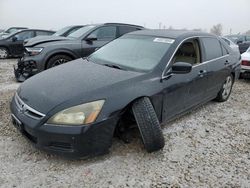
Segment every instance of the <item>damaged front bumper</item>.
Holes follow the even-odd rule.
[[[23,61],[25,60],[22,58],[18,60],[17,66],[18,67],[14,66],[14,71],[15,77],[17,81],[22,82],[24,81],[38,72],[37,66],[36,62],[31,60],[27,61]]]

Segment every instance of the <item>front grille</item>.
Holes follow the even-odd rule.
[[[27,105],[27,104],[24,103],[18,95],[16,92],[15,97],[15,102],[17,106],[19,112],[23,113],[30,117],[34,119],[40,119],[44,117],[46,115],[42,113],[41,113]]]

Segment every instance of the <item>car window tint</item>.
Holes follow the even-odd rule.
[[[33,37],[33,31],[24,31],[26,32],[22,32],[15,35],[15,36],[17,39],[18,40],[23,40],[28,39]]]
[[[202,38],[202,41],[204,46],[205,56],[205,60],[208,61],[222,56],[222,49],[219,41],[217,40],[219,39],[208,37],[210,38]]]
[[[97,37],[97,40],[111,39],[115,39],[116,37],[116,27],[114,26],[104,26],[106,27],[102,27],[94,31],[91,35],[93,35]]]
[[[250,36],[246,36],[246,40],[249,41],[250,41]]]
[[[51,33],[50,32],[42,31],[36,31],[36,35],[39,36],[47,35],[51,35]]]
[[[138,28],[125,26],[119,26],[119,36],[121,36],[127,33],[139,30]]]

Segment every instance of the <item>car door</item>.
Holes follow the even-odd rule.
[[[203,60],[206,62],[207,68],[208,79],[206,91],[206,98],[211,98],[216,97],[220,89],[226,78],[230,73],[230,67],[232,63],[230,58],[229,53],[225,47],[223,45],[217,38],[213,37],[205,37],[201,38],[204,53]]]
[[[104,45],[113,40],[117,37],[117,27],[115,26],[103,26],[98,28],[88,35],[87,38],[97,39],[95,40],[87,40],[89,39],[82,40],[82,54],[81,52],[82,57],[85,57],[89,55]]]
[[[22,31],[18,33],[12,37],[12,41],[10,45],[10,49],[13,55],[22,55],[24,51],[23,43],[25,39],[28,39],[34,37],[34,31],[30,31],[31,30],[27,31]]]
[[[198,38],[194,38],[184,42],[182,44],[176,52],[171,61],[170,67],[168,71],[171,71],[171,66],[178,62],[183,62],[192,64],[192,69],[190,73],[184,74],[173,74],[167,77],[163,83],[163,121],[170,119],[174,116],[181,113],[200,102],[202,97],[204,96],[206,85],[207,78],[206,73],[207,68],[205,64],[200,64],[200,47]]]

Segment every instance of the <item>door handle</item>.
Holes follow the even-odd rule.
[[[208,72],[205,70],[200,70],[198,74],[199,77],[204,77],[204,75]]]

